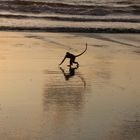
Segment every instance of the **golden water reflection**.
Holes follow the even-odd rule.
[[[73,69],[71,73],[71,69],[68,73],[66,71],[66,74],[62,68],[61,67],[61,71],[57,74],[50,72],[49,73],[47,76],[47,79],[45,84],[43,97],[44,107],[46,111],[47,109],[48,108],[55,107],[56,110],[58,110],[62,108],[66,108],[66,110],[77,110],[81,109],[84,103],[84,99],[85,83],[84,84],[78,76],[79,75],[75,75],[75,70]],[[70,81],[67,81],[68,80]]]
[[[80,35],[79,37],[72,34],[33,33],[22,33],[5,33],[0,36],[1,43],[0,52],[0,78],[0,139],[5,140],[60,140],[64,139],[71,140],[140,140],[140,111],[139,84],[140,78],[139,74],[140,68],[139,53],[139,47],[136,51],[135,45],[129,45],[129,39],[137,38],[139,41],[139,35],[112,35],[107,34],[103,35],[91,34],[87,38],[86,34]],[[86,42],[89,42],[88,53],[78,59],[77,60],[81,66],[77,69],[69,69],[66,64],[61,68],[57,67],[64,53],[70,50],[78,53],[82,49],[82,45]],[[68,44],[75,47],[66,47]],[[121,38],[123,42],[127,43],[120,43]],[[127,40],[123,40],[126,36]],[[138,40],[136,44],[140,44]],[[113,41],[118,39],[119,41]]]
[[[138,115],[134,116],[131,120],[125,120],[121,122],[122,123],[118,125],[113,127],[107,134],[106,138],[104,139],[109,140],[115,140],[113,139],[118,140],[139,140],[140,136],[140,116],[136,116]]]

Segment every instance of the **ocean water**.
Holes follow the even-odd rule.
[[[101,1],[95,0],[1,0],[0,5],[0,30],[36,30],[67,31],[79,31],[83,32],[86,31],[91,32],[95,30],[101,30],[105,31],[109,30],[124,31],[133,31],[140,32],[140,0],[100,0]]]

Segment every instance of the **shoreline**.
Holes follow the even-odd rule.
[[[41,16],[37,15],[39,16],[32,14],[34,15],[28,15],[22,14],[24,15],[20,14],[22,15],[18,14],[0,14],[0,18],[18,19],[42,19],[54,21],[63,21],[70,22],[68,21],[75,22],[98,22],[96,21],[103,22],[121,22],[136,23],[140,23],[140,19],[139,16],[129,17],[128,19],[128,16],[124,16],[120,17],[121,16],[116,17],[110,16],[106,17],[108,16],[93,16],[95,17],[90,16],[85,18],[84,16],[84,18],[82,17],[73,15],[72,17],[69,17],[69,15],[65,16],[63,15],[59,16],[61,15],[43,15]]]
[[[138,33],[138,34],[140,33],[140,29],[128,28],[122,28],[124,29],[120,28],[121,29],[117,28],[94,28],[90,27],[92,28],[88,27],[87,28],[85,27],[11,27],[1,26],[0,29],[0,31],[8,31],[23,32],[47,32],[62,33]]]

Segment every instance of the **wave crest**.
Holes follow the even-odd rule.
[[[41,13],[55,13],[60,14],[79,15],[90,15],[103,16],[112,14],[116,15],[117,14],[125,14],[140,15],[140,4],[136,4],[132,2],[125,5],[118,6],[116,5],[117,3],[113,5],[108,4],[100,5],[95,4],[93,5],[75,4],[56,2],[58,3],[48,2],[39,2],[35,1],[17,0],[2,0],[0,4],[0,8],[1,10],[18,12]]]

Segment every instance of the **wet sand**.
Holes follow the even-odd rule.
[[[18,32],[0,32],[0,139],[5,140],[60,140],[64,139],[71,140],[140,140],[140,97],[139,93],[140,89],[139,83],[140,79],[139,73],[140,69],[140,34],[103,34],[53,33],[40,33]],[[64,57],[66,51],[78,54],[83,51],[85,47],[85,43],[88,43],[88,49],[86,53],[77,59],[80,65],[78,69],[71,69],[67,68],[68,60],[60,68],[58,65]]]

